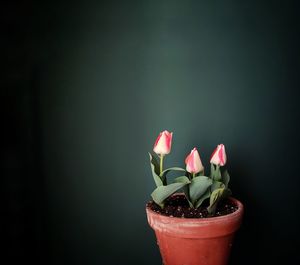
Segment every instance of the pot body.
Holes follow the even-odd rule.
[[[230,214],[223,216],[208,218],[180,218],[164,216],[154,212],[146,206],[147,217],[150,226],[154,229],[157,239],[164,265],[226,265],[230,254],[234,234],[240,226],[243,213],[243,204],[234,198],[229,198],[239,207],[236,211]]]

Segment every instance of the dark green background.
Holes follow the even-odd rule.
[[[5,65],[1,80],[1,118],[2,122],[1,159],[3,206],[3,239],[11,265],[18,260],[39,264],[59,265],[64,264],[162,264],[153,233],[147,223],[144,207],[154,187],[149,165],[147,152],[152,150],[154,141],[160,131],[167,129],[174,132],[172,153],[166,158],[166,165],[184,166],[184,158],[194,146],[198,147],[203,161],[207,169],[210,154],[218,143],[226,144],[233,195],[245,204],[245,215],[243,225],[236,238],[230,264],[290,264],[299,262],[299,128],[298,92],[299,86],[299,5],[294,1],[113,1],[93,3],[86,1],[63,2],[59,3],[36,3],[32,2],[3,4],[1,11],[4,28],[1,44]]]

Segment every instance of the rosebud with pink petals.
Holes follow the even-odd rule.
[[[156,154],[163,155],[169,154],[171,150],[172,141],[172,137],[173,133],[166,130],[162,132],[161,132],[157,138],[155,142],[153,150]]]
[[[210,163],[221,166],[224,166],[226,163],[227,159],[225,150],[225,146],[223,144],[219,144],[212,154],[210,161]]]
[[[201,161],[199,154],[196,148],[194,148],[186,158],[185,160],[186,166],[186,170],[191,173],[194,174],[198,173],[204,170],[204,168]]]

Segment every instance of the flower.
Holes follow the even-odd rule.
[[[155,142],[153,150],[156,154],[153,155],[149,153],[150,162],[152,175],[156,185],[156,189],[151,194],[153,201],[163,209],[167,199],[179,190],[183,190],[189,206],[192,208],[198,208],[204,203],[208,205],[206,209],[209,215],[215,215],[217,204],[231,195],[231,191],[228,187],[230,177],[227,170],[219,168],[220,166],[224,166],[226,162],[225,148],[223,144],[218,145],[214,151],[210,159],[211,165],[211,170],[210,174],[204,175],[204,168],[198,152],[194,147],[185,159],[186,169],[177,166],[164,169],[163,166],[163,162],[166,154],[169,154],[171,150],[172,138],[173,133],[165,130],[159,134]],[[167,175],[172,172],[177,174],[171,183]],[[155,157],[158,156],[159,160]]]
[[[219,144],[212,154],[210,161],[210,163],[217,165],[223,166],[226,164],[227,156],[226,158],[225,146],[223,144]]]
[[[186,166],[186,170],[191,173],[195,174],[201,172],[199,171],[203,171],[204,167],[203,166],[198,152],[196,148],[194,148],[186,158],[185,160]]]
[[[155,142],[153,150],[156,154],[163,155],[169,154],[171,150],[172,141],[172,137],[173,133],[166,130],[162,132],[161,132],[157,138]]]

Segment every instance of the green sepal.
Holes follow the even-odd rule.
[[[155,189],[152,193],[151,195],[155,203],[156,203],[161,207],[163,208],[164,206],[163,201],[164,203],[165,199],[172,195],[174,193],[181,188],[190,183],[190,181],[186,176],[182,176],[175,179],[177,182],[164,186],[160,186]]]
[[[159,172],[159,165],[155,157],[150,154],[152,153],[149,153],[150,162],[151,168],[151,170],[155,183],[157,187],[162,186],[163,186],[163,182],[159,175],[160,174],[156,172]]]
[[[190,185],[189,186],[189,193],[192,204],[195,205],[195,203],[207,190],[212,184],[212,179],[209,178],[205,176],[199,176],[194,178],[193,178]]]

